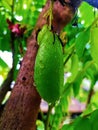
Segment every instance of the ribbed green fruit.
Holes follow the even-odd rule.
[[[62,47],[57,35],[52,33],[48,28],[46,25],[45,25],[39,33],[38,35],[38,39],[39,47],[38,52],[36,58],[34,70],[34,79],[37,90],[42,98],[48,102],[51,103],[55,102],[60,96],[62,92],[63,88],[64,75],[63,68],[63,56]]]

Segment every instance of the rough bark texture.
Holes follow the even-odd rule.
[[[56,0],[53,6],[53,20],[52,24],[53,28],[53,31],[59,34],[60,32],[64,27],[66,25],[70,22],[74,14],[74,9],[72,7],[66,6],[62,6],[58,0]],[[43,9],[43,10],[38,19],[38,21],[36,25],[37,28],[41,29],[44,24],[48,23],[48,18],[47,20],[45,16],[44,18],[44,14],[47,12],[48,8],[49,10],[50,0],[48,0],[48,1],[46,5]]]
[[[39,107],[40,101],[40,97],[35,88],[34,83],[33,77],[34,69],[34,63],[36,54],[38,47],[36,41],[36,32],[34,31],[32,35],[28,40],[28,47],[27,52],[22,62],[18,77],[15,85],[10,98],[5,108],[5,110],[1,120],[0,126],[0,130],[31,130],[31,128],[34,130],[35,128],[35,122],[37,115]],[[32,127],[33,125],[33,129]]]
[[[49,8],[50,0],[49,0],[43,10],[39,17],[36,27],[32,34],[28,39],[27,44],[27,51],[23,59],[18,76],[13,90],[9,100],[6,106],[0,122],[0,130],[35,130],[36,128],[35,124],[39,108],[40,102],[40,97],[36,90],[35,86],[34,85],[34,81],[33,77],[34,71],[34,65],[37,52],[38,48],[37,41],[36,43],[37,30],[42,28],[42,27],[46,22],[47,24],[47,19],[44,17],[43,16]],[[64,26],[70,21],[73,15],[72,12],[73,11],[71,7],[63,7],[57,0],[54,4],[53,12],[54,16],[53,24],[53,28],[55,32],[59,33]]]

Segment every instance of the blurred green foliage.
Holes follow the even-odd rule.
[[[94,115],[98,115],[98,110],[96,110],[96,114],[92,113],[94,110],[98,108],[98,100],[97,102],[98,94],[97,89],[94,87],[98,79],[98,55],[97,57],[98,49],[98,37],[97,39],[98,31],[98,10],[83,2],[77,11],[73,19],[64,29],[65,34],[66,46],[63,48],[64,52],[64,69],[65,73],[64,92],[63,92],[61,97],[60,97],[59,101],[57,101],[53,108],[54,112],[51,113],[49,119],[49,130],[60,130],[58,129],[67,130],[76,130],[77,127],[80,128],[82,123],[82,128],[86,128],[88,124],[93,124],[93,129],[91,130],[97,130],[98,126],[95,120],[96,120],[96,116]],[[31,33],[36,23],[38,16],[42,9],[45,4],[46,0],[41,0],[43,1],[37,0],[1,0],[0,3],[0,51],[5,51],[12,52],[11,47],[11,33],[8,27],[6,20],[9,19],[14,22],[15,25],[17,23],[23,25],[21,26],[26,26],[27,29],[23,37],[15,39],[15,65],[16,67],[14,71],[15,71],[16,75],[18,70],[17,65],[19,65],[19,61],[24,56],[20,54],[19,47],[20,47],[19,43],[22,44],[23,50],[25,54],[26,48],[26,40],[27,38]],[[66,124],[67,117],[71,117],[71,113],[68,108],[68,107],[71,101],[71,97],[74,97],[81,102],[85,103],[86,104],[86,108],[80,119],[74,123],[74,119],[69,120]],[[4,60],[0,58],[0,75],[4,78],[6,78],[6,75],[9,69],[8,65],[7,64]],[[44,130],[44,117],[41,121],[37,121],[38,130]],[[89,81],[89,85],[87,88],[87,84],[84,85],[84,79],[90,80]],[[93,91],[95,92],[90,96],[88,94]],[[90,102],[87,103],[88,98],[90,98]],[[65,75],[69,74],[67,77]],[[90,127],[89,130],[91,129]]]

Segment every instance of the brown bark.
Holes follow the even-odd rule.
[[[53,20],[52,24],[53,28],[53,31],[59,34],[60,32],[64,27],[66,25],[70,22],[74,14],[74,11],[72,7],[66,6],[62,6],[58,0],[56,0],[56,1],[53,6]],[[46,16],[45,18],[44,15],[47,11],[49,9],[50,1],[51,0],[48,0],[47,4],[46,5],[43,9],[43,10],[38,19],[38,21],[36,25],[36,27],[41,29],[44,24],[48,23],[47,18],[46,20]]]
[[[34,63],[36,54],[38,47],[36,41],[36,32],[34,31],[32,35],[28,40],[28,47],[27,52],[22,62],[22,63],[17,80],[13,90],[10,98],[5,108],[5,110],[0,123],[0,130],[31,130],[31,128],[34,130],[35,128],[35,122],[37,115],[39,107],[40,101],[40,97],[36,90],[34,86],[34,81],[33,77],[34,69]],[[33,125],[33,129],[32,127]]]
[[[36,27],[32,34],[28,39],[27,44],[27,51],[23,59],[18,76],[13,90],[9,100],[6,106],[0,122],[0,130],[35,130],[35,125],[40,103],[40,97],[36,90],[34,83],[33,75],[34,73],[34,65],[37,52],[38,48],[37,41],[36,42],[37,30],[40,29],[46,22],[47,24],[47,19],[44,17],[43,16],[49,8],[50,0],[49,0],[43,10],[39,17]],[[59,33],[62,28],[70,21],[73,15],[72,12],[72,8],[68,7],[63,7],[57,0],[54,4],[53,12],[54,16],[53,24],[53,28],[55,32]]]

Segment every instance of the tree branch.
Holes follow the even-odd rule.
[[[37,34],[37,30],[41,29],[44,24],[49,22],[47,20],[45,17],[43,17],[46,12],[49,8],[50,2],[50,0],[45,4],[47,5],[43,8],[42,12],[39,17],[38,21],[34,30],[32,33],[32,35],[28,38],[27,45],[27,51],[23,59],[18,76],[13,90],[9,100],[7,103],[6,107],[5,105],[5,110],[0,121],[0,130],[35,130],[36,128],[36,120],[39,108],[40,102],[40,97],[36,90],[34,83],[34,76],[33,78],[34,72],[34,68],[35,60],[38,49],[37,41],[36,40]],[[58,0],[54,3],[53,10],[53,16],[54,18],[52,22],[53,26],[53,30],[57,33],[61,33],[60,32],[65,25],[70,21],[73,15],[72,8],[67,6],[64,6],[64,7],[60,4]]]

